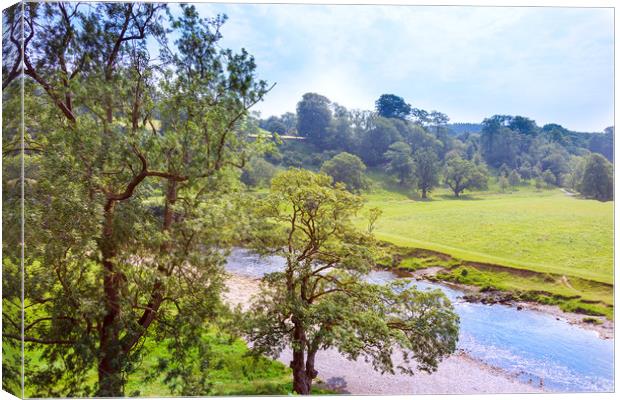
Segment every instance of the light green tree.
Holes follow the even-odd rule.
[[[313,380],[318,374],[314,359],[320,350],[332,348],[353,359],[363,357],[371,360],[374,368],[383,372],[393,373],[397,370],[411,374],[417,369],[431,372],[436,370],[440,360],[454,351],[458,336],[458,319],[448,299],[439,291],[419,291],[402,281],[385,286],[366,283],[363,276],[372,269],[374,242],[372,237],[355,229],[351,219],[362,206],[361,198],[345,190],[342,184],[332,185],[331,177],[304,170],[290,170],[274,177],[269,195],[259,207],[259,211],[268,223],[257,228],[255,247],[260,253],[276,254],[286,258],[285,271],[266,275],[251,308],[245,316],[247,336],[254,352],[277,357],[283,350],[292,352],[293,390],[299,394],[310,394]],[[392,355],[401,351],[403,362],[394,366]]]
[[[444,167],[443,175],[445,184],[449,186],[454,193],[455,197],[459,197],[462,192],[466,190],[477,189],[483,189],[487,188],[488,176],[484,163],[477,165],[470,161],[464,159],[457,155],[455,155],[448,158]]]
[[[324,162],[321,168],[322,172],[332,177],[335,182],[343,183],[347,189],[354,192],[358,192],[367,187],[366,179],[364,175],[366,167],[360,158],[352,154],[345,152],[343,152],[336,155],[331,159]]]

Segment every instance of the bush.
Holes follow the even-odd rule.
[[[367,187],[367,183],[364,174],[366,167],[359,157],[349,153],[343,152],[333,157],[331,160],[324,162],[321,168],[321,172],[331,176],[334,180],[334,182],[340,182],[344,184],[349,191],[357,192]]]
[[[556,186],[557,180],[556,176],[555,175],[551,170],[548,169],[543,172],[541,177],[543,181],[547,186],[548,187],[552,187]]]
[[[521,177],[519,173],[515,170],[512,170],[508,176],[508,179],[510,186],[517,186],[521,184]]]
[[[252,158],[244,168],[241,177],[241,181],[245,184],[252,187],[261,187],[268,186],[272,178],[276,172],[276,167],[271,164],[262,158]]]

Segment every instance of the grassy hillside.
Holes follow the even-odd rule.
[[[605,283],[613,283],[613,202],[602,202],[574,198],[557,189],[538,191],[531,187],[522,187],[511,193],[500,193],[492,187],[489,191],[470,194],[461,199],[454,199],[446,189],[437,189],[429,201],[415,200],[392,184],[380,183],[386,179],[373,174],[374,188],[367,196],[367,207],[379,207],[384,213],[377,223],[375,233],[378,238],[401,246],[428,249],[445,253],[465,260],[496,264],[546,273],[560,274]]]

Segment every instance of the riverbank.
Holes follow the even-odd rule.
[[[582,328],[596,332],[601,339],[614,339],[615,326],[614,322],[602,316],[589,316],[586,314],[567,311],[561,309],[559,305],[547,304],[543,304],[532,301],[525,301],[519,300],[509,291],[494,290],[485,289],[474,285],[455,282],[452,280],[444,280],[440,278],[445,275],[446,269],[442,267],[430,267],[410,271],[399,269],[397,274],[402,277],[409,277],[418,280],[429,280],[438,282],[466,293],[463,297],[465,301],[473,303],[494,304],[502,304],[514,307],[518,310],[530,310],[552,315],[557,319]]]
[[[614,298],[612,284],[597,282],[571,276],[544,273],[493,264],[488,264],[463,260],[444,253],[416,248],[399,247],[387,242],[382,242],[385,254],[378,267],[389,270],[402,277],[412,277],[425,279],[444,284],[455,284],[460,289],[467,289],[468,301],[489,304],[508,304],[542,310],[588,329],[596,330],[605,338],[613,338]]]
[[[371,364],[362,360],[352,361],[347,359],[334,350],[321,351],[317,356],[317,369],[323,386],[343,393],[362,394],[449,394],[494,393],[524,393],[545,391],[536,381],[531,385],[519,381],[513,376],[500,369],[491,367],[471,357],[463,352],[459,352],[444,360],[440,365],[438,371],[430,375],[421,372],[412,377],[398,373],[394,375],[382,374],[374,370]],[[232,306],[240,305],[243,309],[247,309],[254,294],[258,293],[260,280],[240,275],[231,275],[227,281],[229,292],[225,294],[225,300]],[[289,352],[283,352],[278,360],[288,365],[290,358]]]

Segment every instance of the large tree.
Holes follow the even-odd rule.
[[[364,175],[366,167],[359,157],[346,152],[343,152],[336,155],[331,159],[324,162],[320,171],[332,177],[335,182],[344,184],[348,191],[357,192],[366,187],[366,179]]]
[[[310,142],[322,149],[326,143],[327,132],[332,120],[332,113],[330,107],[331,101],[324,96],[314,93],[307,93],[302,96],[302,100],[297,103],[297,130],[300,135],[307,137]]]
[[[384,155],[391,144],[402,139],[397,128],[393,122],[394,120],[381,117],[377,117],[373,119],[371,126],[367,129],[360,132],[359,155],[366,165],[371,166],[377,166],[385,161]]]
[[[246,317],[248,339],[254,352],[276,357],[283,351],[292,352],[293,390],[299,394],[309,394],[318,372],[314,359],[319,351],[332,348],[353,359],[361,357],[371,360],[374,368],[383,372],[394,373],[396,369],[413,375],[415,369],[432,372],[436,370],[440,360],[454,351],[458,335],[458,318],[446,297],[440,291],[419,291],[400,282],[390,286],[373,285],[364,281],[364,276],[372,268],[374,241],[370,235],[356,231],[351,219],[362,206],[362,199],[348,192],[340,185],[333,186],[328,176],[304,170],[290,170],[274,178],[269,196],[258,206],[267,223],[258,230],[256,247],[261,253],[278,254],[286,259],[285,271],[268,274],[263,278],[261,289]],[[401,365],[394,365],[393,356],[397,351],[403,354]]]
[[[457,155],[449,157],[446,161],[443,173],[445,184],[450,187],[456,197],[459,197],[464,190],[479,189],[487,189],[488,174],[484,165],[476,165],[472,162],[464,159]]]
[[[376,100],[375,105],[377,113],[382,117],[387,118],[391,118],[406,119],[411,112],[411,106],[405,102],[404,98],[391,94],[383,94]]]
[[[612,200],[614,195],[613,190],[613,166],[606,158],[601,155],[596,153],[592,153],[587,157],[584,168],[582,180],[578,190],[585,196],[601,201],[607,201]]]
[[[419,190],[421,190],[423,199],[427,199],[427,193],[431,191],[439,182],[439,172],[440,168],[438,156],[432,149],[426,148],[415,151],[413,158],[415,166],[414,170],[415,170],[416,183]]]
[[[168,375],[166,380],[180,394],[204,394],[209,385],[196,360],[208,359],[209,351],[198,338],[223,309],[219,296],[222,286],[223,251],[236,234],[233,225],[238,213],[229,205],[239,198],[232,195],[239,175],[233,171],[243,165],[249,150],[242,124],[249,108],[263,97],[267,89],[264,81],[255,81],[255,60],[243,50],[237,54],[220,47],[220,29],[226,18],[201,19],[193,6],[182,6],[181,15],[171,21],[176,47],[163,52],[159,61],[151,57],[147,40],[164,43],[163,14],[165,5],[150,3],[27,3],[24,24],[28,30],[23,57],[28,150],[23,154],[27,164],[26,220],[25,299],[26,385],[33,396],[123,396],[126,379],[140,359],[145,341],[155,339],[167,343],[170,357],[161,367]],[[4,340],[20,340],[19,321],[5,321]],[[15,291],[3,292],[3,303],[20,303]],[[4,262],[19,266],[18,254],[6,252]],[[93,367],[99,372],[95,387],[87,385]],[[32,363],[32,351],[45,362]],[[17,286],[19,275],[5,277]],[[19,77],[9,73],[3,76],[8,82]],[[9,242],[5,246],[19,248],[19,242]]]
[[[399,184],[404,185],[414,177],[415,169],[415,164],[412,155],[411,148],[406,142],[396,142],[391,145],[385,154],[385,158],[388,160],[388,164],[387,168],[388,172],[395,174],[398,178]]]

